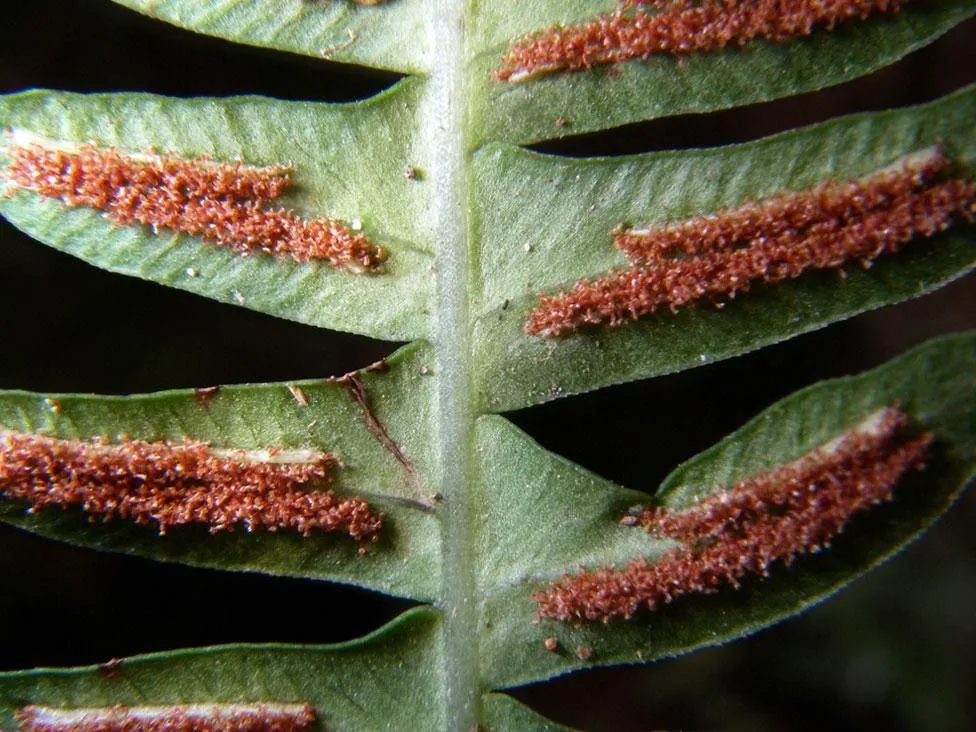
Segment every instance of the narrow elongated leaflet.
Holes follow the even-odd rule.
[[[741,46],[758,39],[782,43],[822,30],[829,31],[839,24],[854,20],[863,20],[874,14],[893,14],[910,0],[711,0],[624,0],[623,9],[576,27],[554,26],[527,36],[513,43],[502,57],[500,68],[494,73],[497,79],[510,82],[524,81],[540,75],[562,71],[578,71],[597,65],[647,58],[654,53],[679,54],[717,51],[729,46]],[[652,12],[632,8],[642,5],[659,6]]]
[[[895,408],[885,408],[839,438],[778,469],[741,481],[726,491],[711,495],[684,512],[673,512],[662,509],[644,511],[639,520],[647,530],[682,542],[654,564],[641,557],[620,570],[608,566],[566,577],[533,596],[540,617],[566,621],[588,621],[630,617],[642,609],[651,610],[688,593],[711,593],[726,585],[736,587],[746,574],[766,575],[774,562],[790,563],[796,555],[818,552],[843,530],[854,515],[891,498],[896,484],[906,472],[921,469],[933,435],[905,436],[909,417]]]
[[[316,720],[309,704],[269,704],[240,704],[226,705],[198,704],[163,707],[128,707],[121,705],[104,708],[64,710],[32,705],[22,708],[16,715],[20,729],[29,732],[294,732],[310,729]]]
[[[524,331],[532,336],[557,336],[598,324],[620,325],[667,306],[671,311],[703,299],[720,305],[757,282],[772,284],[815,270],[840,268],[853,259],[866,269],[879,256],[895,253],[914,239],[932,237],[959,220],[976,221],[976,180],[951,176],[952,164],[937,147],[904,159],[901,163],[857,181],[827,181],[801,192],[783,192],[751,204],[644,230],[620,228],[613,233],[615,244],[627,255],[633,266],[593,280],[581,279],[569,291],[540,296],[537,307],[527,314]]]
[[[63,508],[75,505],[91,515],[106,521],[117,517],[157,526],[162,535],[168,527],[189,524],[206,524],[212,533],[231,530],[242,525],[247,530],[293,530],[307,536],[314,530],[344,532],[360,542],[376,539],[383,520],[360,498],[339,499],[331,490],[299,490],[305,484],[329,482],[337,461],[333,456],[321,453],[270,451],[260,455],[243,451],[213,451],[205,443],[188,440],[181,444],[124,439],[120,444],[58,440],[36,435],[5,433],[0,438],[0,496],[29,502],[31,512],[57,505]]]
[[[304,219],[288,210],[267,208],[268,203],[280,195],[289,184],[289,167],[281,166],[259,168],[238,163],[218,163],[206,159],[184,160],[171,155],[125,155],[114,149],[98,149],[89,145],[52,147],[31,141],[31,136],[16,132],[6,150],[10,160],[3,172],[6,189],[22,188],[69,205],[100,209],[116,225],[146,224],[156,230],[165,229],[197,236],[246,256],[257,252],[288,256],[301,263],[319,259],[333,266],[358,272],[378,271],[386,256],[384,251],[330,218]]]

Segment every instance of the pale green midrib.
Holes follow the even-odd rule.
[[[434,430],[438,445],[436,460],[439,489],[443,494],[442,590],[445,726],[447,730],[466,732],[478,725],[481,688],[478,665],[475,537],[472,524],[473,448],[473,405],[468,278],[470,254],[468,215],[468,167],[465,153],[466,105],[464,70],[465,48],[464,26],[467,0],[431,0],[431,47],[438,50],[423,122],[425,133],[431,136],[435,229],[438,233],[437,256],[436,322],[434,327],[435,367],[438,383],[434,413]]]

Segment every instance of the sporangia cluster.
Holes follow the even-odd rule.
[[[891,498],[895,486],[905,473],[922,469],[933,435],[902,436],[908,425],[907,415],[895,408],[885,408],[860,427],[786,465],[739,482],[727,490],[714,493],[681,512],[661,508],[644,511],[636,521],[655,536],[676,540],[680,544],[653,563],[641,557],[622,568],[603,567],[568,575],[533,596],[540,617],[564,621],[605,621],[630,617],[642,610],[652,610],[689,593],[712,593],[724,586],[738,587],[742,578],[749,574],[768,575],[770,566],[778,562],[788,564],[798,555],[816,552],[827,546],[857,514]],[[634,523],[631,516],[624,523]]]
[[[863,20],[874,14],[893,14],[910,0],[622,0],[620,9],[615,13],[599,16],[580,26],[553,26],[515,41],[503,55],[495,77],[501,81],[517,82],[548,73],[585,70],[593,66],[647,58],[655,54],[679,55],[695,52],[712,52],[731,46],[742,46],[756,39],[781,43],[809,35],[819,29],[830,31],[839,24],[854,20]],[[649,12],[640,6],[653,6]]]
[[[603,324],[620,325],[665,307],[674,312],[683,306],[704,300],[719,306],[756,283],[772,284],[799,277],[810,270],[840,269],[851,260],[867,269],[879,256],[896,253],[914,239],[932,237],[959,220],[976,221],[976,180],[951,176],[951,163],[938,148],[928,153],[905,160],[902,164],[856,181],[827,181],[805,191],[779,193],[756,202],[646,230],[619,228],[613,232],[614,243],[628,258],[632,266],[593,280],[581,279],[568,291],[540,295],[537,306],[526,315],[525,333],[538,336],[560,336],[583,327]]]
[[[213,533],[244,527],[248,531],[260,529],[269,531],[292,530],[307,536],[314,530],[345,533],[360,542],[376,540],[383,519],[359,498],[338,498],[332,490],[302,489],[313,484],[327,484],[338,461],[331,455],[321,455],[310,463],[259,462],[214,455],[206,443],[188,440],[181,444],[124,439],[120,444],[58,440],[38,435],[7,432],[0,437],[0,495],[29,502],[31,512],[50,507],[78,506],[92,517],[106,521],[119,518],[156,526],[162,535],[170,527],[191,524],[204,524]]]
[[[125,155],[114,149],[98,149],[87,144],[74,150],[55,149],[36,144],[8,146],[9,163],[3,173],[8,188],[22,188],[67,204],[101,210],[115,225],[145,224],[154,229],[195,235],[246,256],[257,252],[288,256],[298,262],[323,261],[332,266],[357,272],[378,271],[387,254],[380,248],[331,218],[305,219],[288,210],[268,208],[269,202],[281,195],[290,182],[289,169],[281,166],[260,168],[236,163],[218,163],[205,159],[186,160],[170,155]]]
[[[313,728],[315,717],[312,707],[307,704],[238,704],[232,705],[198,704],[163,707],[129,707],[122,705],[104,708],[65,710],[33,705],[22,708],[16,715],[19,727],[26,732],[299,732]]]

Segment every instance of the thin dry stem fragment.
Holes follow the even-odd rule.
[[[241,525],[249,532],[256,529],[297,531],[307,536],[314,530],[346,533],[358,541],[376,540],[383,519],[359,498],[338,499],[332,490],[299,490],[308,483],[327,483],[338,462],[332,455],[311,452],[211,450],[206,443],[187,440],[182,444],[125,439],[119,444],[58,440],[36,435],[7,433],[0,435],[0,495],[29,502],[31,513],[52,506],[80,506],[91,518],[106,521],[119,517],[140,524],[155,524],[163,535],[168,527],[189,524],[207,524],[211,533],[229,531]]]
[[[355,372],[351,372],[340,377],[328,380],[345,388],[361,411],[368,429],[376,439],[394,458],[414,483],[417,479],[416,472],[414,465],[404,454],[401,448],[390,436],[385,426],[377,417],[371,405],[365,385]],[[388,364],[382,359],[366,368],[367,372],[382,372],[388,369]]]
[[[525,333],[545,337],[571,333],[582,327],[604,324],[619,325],[666,307],[673,311],[702,299],[719,305],[758,282],[774,284],[814,270],[839,269],[852,260],[867,269],[878,256],[897,252],[915,238],[932,236],[947,229],[955,220],[976,221],[976,180],[946,177],[951,163],[937,149],[855,182],[828,181],[801,192],[783,192],[753,203],[647,230],[619,229],[614,232],[614,243],[627,255],[633,266],[593,280],[581,279],[569,290],[551,295],[541,294],[536,308],[526,315]]]
[[[44,197],[60,200],[67,205],[99,209],[116,225],[146,224],[156,231],[164,229],[197,236],[246,256],[256,252],[289,256],[299,263],[317,259],[355,272],[377,271],[386,256],[383,250],[331,218],[304,219],[290,211],[265,207],[290,184],[287,167],[258,168],[241,164],[216,163],[205,159],[185,160],[169,155],[124,155],[113,149],[100,149],[87,145],[67,151],[30,143],[6,147],[10,160],[3,173],[7,188],[16,187],[32,191]]]
[[[552,26],[513,42],[503,56],[495,77],[501,81],[521,82],[539,75],[563,71],[579,71],[598,65],[647,58],[654,54],[681,54],[718,51],[728,46],[742,46],[756,39],[782,43],[810,34],[819,29],[829,31],[839,24],[854,20],[863,20],[874,14],[894,14],[910,0],[701,0],[655,0],[648,2],[625,0],[617,12],[597,17],[583,25],[570,27]],[[637,7],[643,5],[658,6],[649,12]]]
[[[294,732],[310,729],[316,721],[312,707],[307,704],[269,704],[199,704],[159,707],[129,707],[118,705],[114,707],[65,710],[31,705],[23,708],[16,713],[19,729],[31,732]]]
[[[727,491],[712,494],[686,511],[645,510],[639,518],[647,531],[682,542],[680,547],[668,552],[655,564],[639,558],[620,570],[608,566],[567,576],[534,596],[540,617],[566,621],[589,621],[631,617],[640,610],[652,610],[687,593],[713,593],[725,584],[737,587],[746,574],[766,575],[774,562],[790,563],[797,555],[816,552],[828,545],[855,515],[891,498],[895,485],[906,472],[920,469],[933,437],[929,434],[908,438],[899,437],[909,418],[894,407],[879,411],[864,424],[794,462],[735,484]]]
[[[309,402],[307,397],[302,389],[296,385],[291,384],[287,384],[286,387],[298,405],[303,407],[308,406]]]

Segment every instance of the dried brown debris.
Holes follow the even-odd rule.
[[[745,574],[767,575],[774,562],[790,563],[797,555],[818,552],[840,533],[854,515],[891,498],[895,485],[907,471],[920,470],[932,439],[931,434],[901,438],[909,418],[896,408],[886,408],[852,431],[792,463],[739,482],[726,491],[712,494],[685,511],[645,510],[639,520],[650,533],[682,542],[680,547],[668,552],[655,564],[640,558],[619,569],[605,567],[566,576],[533,596],[540,617],[566,621],[587,621],[629,618],[641,610],[652,610],[687,593],[713,593],[726,584],[737,588]]]
[[[592,659],[593,655],[593,649],[589,647],[585,646],[578,646],[575,650],[575,656],[579,659],[583,661],[587,661]]]
[[[748,290],[754,282],[774,284],[812,270],[839,269],[852,260],[867,268],[881,255],[895,253],[916,237],[932,237],[960,219],[972,223],[976,218],[976,180],[947,176],[951,165],[939,149],[934,150],[857,181],[828,181],[801,192],[783,192],[746,205],[648,230],[620,229],[614,232],[615,245],[625,253],[633,266],[593,280],[581,279],[570,290],[550,295],[540,294],[537,307],[528,314],[524,329],[528,335],[557,336],[598,324],[620,325],[667,306],[672,311],[704,299],[720,307],[726,299]]]
[[[120,444],[58,440],[42,436],[7,432],[0,435],[0,495],[29,502],[31,513],[52,506],[79,506],[95,520],[127,519],[141,525],[155,524],[163,535],[169,527],[197,523],[209,526],[211,533],[231,530],[242,524],[246,530],[293,530],[307,536],[314,530],[346,533],[360,542],[376,539],[383,519],[359,498],[338,499],[332,490],[300,490],[306,483],[327,483],[338,461],[330,454],[312,453],[300,462],[285,462],[278,451],[272,451],[258,459],[243,451],[226,451],[218,456],[206,443],[187,440],[181,444],[124,439]]]
[[[910,0],[643,0],[625,0],[617,12],[597,17],[583,25],[570,27],[553,26],[527,36],[511,44],[503,56],[495,77],[501,81],[520,82],[539,75],[563,71],[579,71],[598,65],[647,58],[654,54],[681,54],[716,51],[731,46],[742,46],[756,39],[782,43],[810,34],[819,29],[830,31],[839,24],[854,20],[863,20],[874,14],[894,14]],[[638,6],[656,6],[649,12]]]
[[[246,256],[256,252],[288,256],[300,263],[316,260],[353,271],[377,271],[386,256],[383,250],[331,218],[304,219],[290,211],[265,207],[289,186],[289,170],[283,166],[260,168],[238,164],[216,163],[204,158],[186,160],[169,155],[126,156],[114,149],[99,149],[87,144],[70,151],[31,144],[7,146],[10,162],[2,174],[8,187],[19,187],[70,205],[99,209],[116,225],[146,224],[156,231],[164,229],[197,236]]]
[[[121,705],[103,708],[64,710],[31,705],[23,708],[16,715],[20,729],[29,732],[293,732],[310,729],[315,721],[313,709],[309,704],[247,704],[219,705],[195,704],[164,707],[128,707]]]

